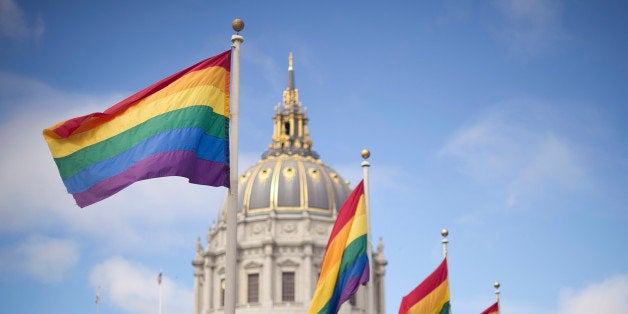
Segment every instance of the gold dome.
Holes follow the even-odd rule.
[[[295,212],[307,211],[314,214],[321,214],[330,216],[338,210],[350,192],[350,188],[347,182],[332,169],[319,160],[310,156],[292,155],[283,154],[279,156],[272,156],[262,160],[252,167],[246,170],[240,178],[239,187],[239,212],[247,215],[262,213],[270,211]]]
[[[331,215],[339,209],[351,190],[347,182],[335,171],[323,163],[312,149],[313,144],[309,136],[308,121],[305,110],[298,98],[298,91],[295,87],[293,60],[292,54],[289,55],[288,83],[283,93],[283,101],[275,107],[274,128],[272,139],[267,151],[262,154],[262,159],[257,164],[246,170],[240,178],[239,187],[239,213],[247,215],[271,211],[294,212],[306,211],[320,214]]]

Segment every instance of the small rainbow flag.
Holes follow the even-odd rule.
[[[370,278],[369,260],[367,254],[367,232],[366,209],[363,182],[361,181],[345,201],[340,210],[329,239],[324,257],[318,282],[308,313],[337,313],[341,305],[357,292],[359,285],[364,285]]]
[[[401,303],[398,314],[450,314],[450,297],[448,279],[447,259],[445,258],[435,271],[431,274],[409,294],[402,298]]]
[[[482,312],[480,313],[483,314],[499,314],[499,307],[498,302],[496,302],[488,308]]]
[[[68,192],[72,194],[79,206],[84,207],[109,197],[135,182],[146,179],[169,176],[179,176],[188,178],[190,183],[214,186],[229,186],[229,146],[228,139],[229,117],[229,100],[231,51],[225,51],[166,78],[129,97],[101,113],[94,113],[62,122],[44,130],[43,134]]]

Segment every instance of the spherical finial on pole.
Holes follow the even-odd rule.
[[[232,21],[232,27],[236,32],[237,33],[243,30],[244,26],[244,23],[242,19],[238,18],[237,18]]]
[[[497,302],[499,302],[500,298],[499,296],[500,294],[500,289],[499,291],[500,284],[499,282],[495,282],[493,285],[495,288],[495,293]]]
[[[361,152],[361,154],[362,158],[366,160],[367,159],[370,157],[370,151],[367,149],[363,149]]]
[[[447,229],[442,229],[441,231],[441,235],[445,238],[447,237],[449,233]]]

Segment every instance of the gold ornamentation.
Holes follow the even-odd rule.
[[[296,172],[296,170],[295,169],[291,167],[288,167],[283,169],[283,174],[286,179],[289,180],[289,181],[294,179]]]
[[[259,172],[258,177],[260,180],[264,180],[268,179],[268,178],[272,172],[273,171],[269,168],[266,168]]]
[[[242,31],[244,27],[244,23],[242,19],[237,18],[232,21],[232,27],[234,30],[234,31],[238,32]]]
[[[317,169],[311,168],[309,168],[308,171],[309,174],[311,179],[316,182],[318,182],[320,179],[320,173]]]

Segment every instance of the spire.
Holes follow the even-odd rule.
[[[291,52],[289,56],[288,75],[286,88],[283,92],[283,101],[275,107],[274,126],[274,130],[272,140],[268,150],[262,154],[262,159],[272,156],[276,156],[284,154],[291,155],[311,156],[318,159],[318,154],[311,150],[312,142],[309,137],[309,131],[307,124],[306,110],[299,101],[298,91],[295,87],[294,71],[293,64],[293,56]]]
[[[297,111],[300,111],[300,104],[298,98],[298,89],[295,88],[295,84],[293,64],[293,56],[290,52],[289,59],[288,76],[286,88],[283,93],[283,102],[284,108]]]
[[[293,56],[291,52],[289,56],[288,76],[286,90],[294,90],[295,88],[295,84],[293,66]]]

